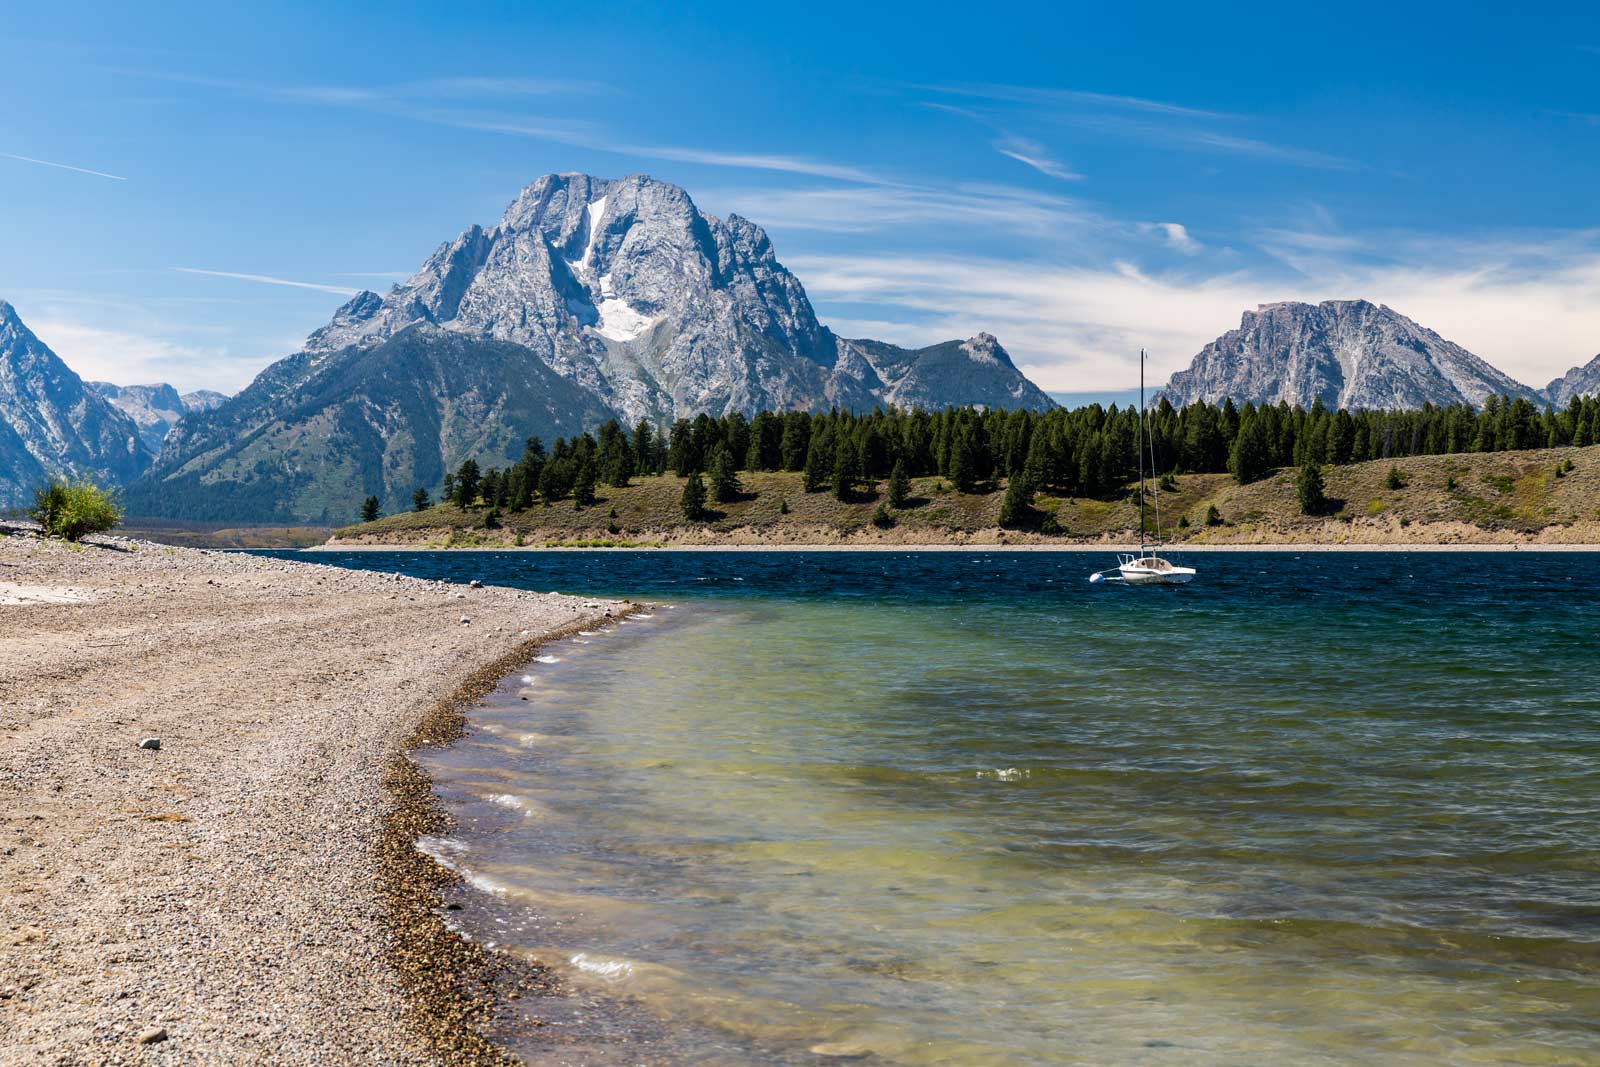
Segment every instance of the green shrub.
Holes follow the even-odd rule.
[[[886,529],[891,527],[896,523],[883,503],[879,503],[871,518],[872,525],[881,529]]]
[[[1213,504],[1208,506],[1205,517],[1205,522],[1206,526],[1211,527],[1218,526],[1223,524],[1223,520],[1216,506]]]
[[[112,495],[86,479],[55,479],[37,491],[34,505],[28,514],[42,526],[46,534],[74,542],[89,534],[110,531],[121,521],[121,510]]]
[[[1399,468],[1395,466],[1391,466],[1386,475],[1385,480],[1385,487],[1390,490],[1398,490],[1404,488],[1406,484],[1405,480]]]
[[[1047,513],[1040,524],[1040,532],[1045,535],[1052,536],[1059,536],[1065,532],[1057,516],[1053,513]]]

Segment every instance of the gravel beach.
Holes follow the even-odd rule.
[[[392,902],[386,905],[378,859],[380,837],[395,820],[394,757],[429,719],[546,634],[626,610],[623,604],[494,588],[471,588],[381,574],[108,538],[75,548],[0,525],[0,1063],[425,1063],[437,1061],[395,965]]]

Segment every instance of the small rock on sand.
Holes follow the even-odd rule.
[[[470,617],[464,615],[460,617],[460,624],[465,625],[470,624]]]
[[[158,750],[161,748],[161,740],[156,737],[147,737],[138,742],[139,749]]]
[[[482,588],[484,583],[476,578],[468,582],[470,588]]]
[[[152,1045],[167,1040],[168,1034],[164,1027],[154,1027],[146,1030],[138,1036],[137,1043],[141,1045]]]

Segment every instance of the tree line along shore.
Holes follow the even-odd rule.
[[[1176,409],[1163,400],[1148,410],[1146,460],[1156,474],[1142,498],[1137,486],[1138,410],[1100,406],[1044,412],[963,409],[734,415],[627,429],[614,422],[550,446],[531,438],[517,462],[503,469],[466,461],[433,493],[423,486],[393,515],[375,495],[364,502],[361,523],[336,531],[333,543],[401,543],[439,546],[694,543],[1089,541],[1122,538],[1159,515],[1166,536],[1199,542],[1599,540],[1600,399],[1575,399],[1567,408],[1540,410],[1526,401],[1493,398],[1481,409],[1459,406],[1385,412],[1198,404]]]

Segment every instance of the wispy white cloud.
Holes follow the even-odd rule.
[[[495,98],[608,93],[617,91],[603,83],[540,79],[473,77],[435,78],[384,86],[299,85],[289,86],[161,72],[122,70],[123,74],[223,89],[299,103],[360,109],[393,117],[464,129],[532,138],[590,150],[649,159],[792,174],[858,183],[889,184],[886,180],[859,167],[790,154],[726,150],[692,145],[652,144],[615,136],[594,122],[555,117],[508,114],[438,104],[444,100],[490,101]]]
[[[0,157],[32,164],[55,168],[88,175],[119,181],[127,181],[126,177],[64,163],[56,162],[10,153],[0,153]]]
[[[1060,124],[1107,133],[1163,147],[1241,156],[1307,168],[1338,171],[1361,170],[1361,163],[1334,154],[1225,133],[1183,122],[1152,121],[1147,117],[1105,113],[1064,114],[1050,115],[1050,120]]]
[[[884,180],[860,168],[789,155],[729,152],[694,147],[638,144],[611,144],[601,143],[584,146],[627,155],[689,163],[789,173],[854,182],[883,184]]]
[[[940,101],[924,101],[924,106],[965,117],[997,129],[1004,123],[989,111],[1006,108],[1014,115],[1020,109],[1040,120],[1123,136],[1163,146],[1245,156],[1309,168],[1337,170],[1359,170],[1359,164],[1337,155],[1219,131],[1217,125],[1249,118],[1241,115],[1140,98],[1101,93],[1007,85],[982,84],[912,86],[934,94],[986,101],[996,108],[977,110]]]
[[[1224,112],[1181,105],[1145,98],[1096,92],[991,83],[948,83],[928,85],[915,85],[911,88],[952,96],[1045,106],[1089,106],[1196,119],[1228,119],[1241,117]]]
[[[1143,223],[1140,228],[1146,232],[1159,236],[1167,246],[1186,255],[1198,254],[1205,247],[1192,237],[1184,225],[1176,222]]]
[[[1407,262],[1369,263],[1329,258],[1311,275],[1253,270],[1205,274],[1145,271],[1125,262],[1093,266],[1064,266],[1047,262],[903,254],[866,257],[818,256],[788,257],[826,321],[848,336],[874,336],[901,343],[926,343],[990,330],[998,335],[1024,369],[1046,388],[1061,390],[1113,389],[1128,385],[1130,353],[1150,348],[1154,370],[1163,375],[1184,368],[1204,344],[1237,325],[1242,312],[1266,301],[1364,298],[1387,304],[1530,385],[1539,386],[1600,350],[1600,247],[1574,242],[1563,255],[1535,262],[1496,258],[1496,245],[1471,250],[1435,246],[1420,238],[1406,249]]]
[[[176,267],[172,269],[180,273],[209,276],[279,286],[310,290],[348,296],[355,296],[360,290],[311,282],[298,281],[265,275],[181,267]]]
[[[1015,135],[1008,135],[994,142],[993,146],[999,153],[1022,163],[1048,176],[1063,180],[1081,180],[1084,176],[1071,169],[1068,165],[1053,158],[1048,149],[1037,141]]]
[[[985,228],[1040,237],[1104,225],[1102,220],[1074,199],[1006,186],[970,184],[948,189],[902,186],[890,187],[868,186],[808,189],[709,189],[696,198],[720,211],[733,211],[753,219],[770,228],[839,233],[871,233],[919,224]]]
[[[259,355],[242,357],[230,354],[226,348],[189,345],[141,332],[93,326],[77,320],[48,316],[29,319],[29,328],[85,380],[106,381],[124,385],[165,382],[177,385],[183,391],[204,387],[232,393],[259,370],[264,361]]]
[[[139,78],[314,103],[337,105],[367,105],[400,100],[510,98],[567,95],[607,95],[619,92],[614,86],[597,81],[517,77],[464,76],[434,77],[402,82],[364,85],[314,84],[287,85],[179,72],[129,68],[109,68],[109,72]]]

